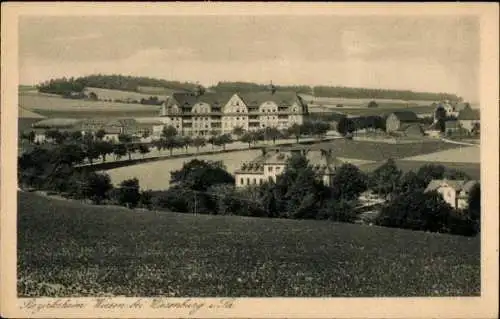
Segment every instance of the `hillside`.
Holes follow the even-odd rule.
[[[68,94],[72,92],[82,92],[85,88],[90,87],[105,89],[139,92],[144,89],[144,87],[164,89],[177,90],[193,90],[196,86],[196,84],[187,82],[171,81],[146,77],[129,76],[119,75],[103,75],[99,74],[75,78],[64,78],[52,79],[38,85],[38,90],[43,93],[50,93],[62,95]]]
[[[471,238],[329,222],[313,221],[274,220],[225,216],[193,215],[172,213],[136,212],[123,208],[90,206],[74,202],[44,198],[34,194],[20,192],[18,206],[18,295],[23,296],[95,296],[103,293],[128,296],[231,296],[235,297],[252,296],[268,297],[275,296],[358,296],[435,296],[480,295],[480,237]]]

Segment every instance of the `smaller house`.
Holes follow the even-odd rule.
[[[472,133],[479,130],[480,118],[480,109],[465,108],[459,112],[458,116],[458,120],[462,128],[466,130],[470,133]]]
[[[478,184],[478,181],[470,180],[471,181],[459,180],[448,180],[433,180],[430,182],[424,192],[429,192],[434,191],[438,192],[448,204],[452,207],[456,209],[468,209],[468,200],[469,194],[473,187]]]
[[[460,130],[460,123],[456,120],[447,120],[449,121],[445,121],[445,132],[447,133],[451,133],[456,132]]]
[[[386,131],[388,132],[392,132],[399,131],[402,127],[405,124],[418,123],[419,121],[418,117],[415,112],[407,111],[397,111],[389,114],[386,119]]]

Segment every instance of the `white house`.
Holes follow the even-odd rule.
[[[456,209],[466,209],[468,206],[468,200],[469,194],[472,189],[479,182],[474,180],[469,181],[461,180],[448,180],[432,180],[426,188],[425,192],[437,191],[450,206]]]
[[[330,186],[335,171],[337,167],[343,164],[340,160],[334,158],[328,150],[313,150],[300,147],[295,148],[286,150],[281,150],[278,148],[263,150],[263,154],[259,156],[250,162],[243,163],[239,170],[235,171],[235,182],[237,187],[244,187],[254,185],[260,185],[267,181],[276,182],[278,176],[285,171],[287,162],[294,152],[301,153],[305,155],[311,166],[318,174],[325,185]]]

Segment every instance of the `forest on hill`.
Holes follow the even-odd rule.
[[[187,82],[173,81],[146,77],[142,77],[118,75],[103,75],[100,74],[81,77],[61,78],[53,79],[39,84],[37,88],[39,92],[46,93],[57,94],[66,97],[74,97],[78,98],[78,94],[83,94],[84,88],[89,87],[136,92],[144,92],[145,88],[152,89],[156,88],[183,91],[189,91],[196,88],[198,84]],[[459,101],[462,99],[454,94],[444,93],[418,92],[407,90],[374,89],[364,88],[355,88],[335,86],[317,86],[313,87],[305,85],[295,85],[291,86],[277,85],[273,86],[280,91],[287,91],[305,94],[313,94],[317,97],[335,97],[361,99],[365,98],[370,99],[424,100],[433,101],[449,100],[454,101]],[[219,82],[217,85],[209,87],[209,91],[224,92],[237,92],[241,93],[269,91],[269,85],[249,82]]]
[[[334,97],[360,99],[384,99],[407,100],[417,100],[440,101],[444,100],[459,101],[461,98],[453,94],[446,93],[416,92],[408,90],[400,90],[378,89],[331,86],[310,86],[304,85],[290,86],[274,85],[277,90],[282,91],[291,91],[303,94],[313,94],[317,97]],[[268,84],[260,84],[248,82],[219,82],[218,84],[209,88],[210,89],[219,92],[257,92],[270,89]]]
[[[39,84],[37,88],[39,92],[46,93],[56,94],[64,96],[69,96],[75,93],[82,93],[86,87],[92,87],[106,89],[139,92],[143,91],[143,87],[154,88],[162,88],[182,91],[193,90],[198,84],[178,81],[171,81],[146,77],[142,77],[118,75],[102,75],[98,74],[74,78],[75,77],[68,78],[64,77],[50,80]]]

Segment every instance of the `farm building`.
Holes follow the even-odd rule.
[[[162,106],[160,116],[166,119],[165,124],[174,126],[182,135],[206,135],[212,132],[225,133],[231,133],[237,126],[246,130],[255,130],[267,127],[275,127],[279,129],[284,129],[295,123],[302,124],[304,116],[308,113],[307,106],[296,93],[288,92],[272,92],[262,92],[238,94],[206,93],[202,94],[179,92],[174,93]]]
[[[263,154],[248,163],[243,163],[239,170],[235,172],[236,187],[243,187],[253,185],[260,185],[267,181],[276,181],[277,176],[285,171],[288,159],[295,153],[305,155],[313,169],[321,176],[322,182],[326,185],[330,185],[336,168],[343,164],[340,160],[332,156],[330,151],[326,150],[314,150],[301,147],[297,147],[287,150],[280,150],[279,148],[263,150]]]
[[[392,132],[399,131],[405,123],[406,124],[418,123],[420,121],[419,120],[416,114],[416,113],[409,111],[397,111],[392,113],[391,113],[387,116],[386,123],[386,131],[388,132]]]
[[[50,118],[52,119],[47,119],[36,122],[32,126],[35,133],[35,142],[40,143],[46,141],[46,132],[52,130],[56,130],[62,132],[69,132],[82,131],[79,125],[82,121],[78,119],[56,118]]]
[[[403,124],[398,131],[402,133],[403,136],[412,137],[421,137],[425,135],[425,133],[422,127],[419,123],[406,123],[408,124]]]
[[[131,135],[133,137],[143,137],[152,135],[155,127],[159,126],[163,129],[163,122],[156,118],[126,119],[64,119],[54,118],[40,121],[32,125],[35,130],[37,141],[43,141],[45,138],[45,132],[49,130],[70,131],[79,131],[83,133],[90,133],[94,134],[102,129],[105,133],[103,139],[110,141],[118,141],[118,136],[121,134]]]
[[[438,192],[449,205],[456,209],[466,209],[468,206],[468,200],[469,194],[473,187],[478,184],[478,181],[473,180],[469,181],[459,180],[432,180],[428,185],[424,192],[429,192],[434,191]]]
[[[473,132],[475,130],[479,130],[480,118],[480,111],[481,110],[477,109],[466,108],[459,112],[458,116],[458,120],[462,128],[463,128],[469,132]]]

